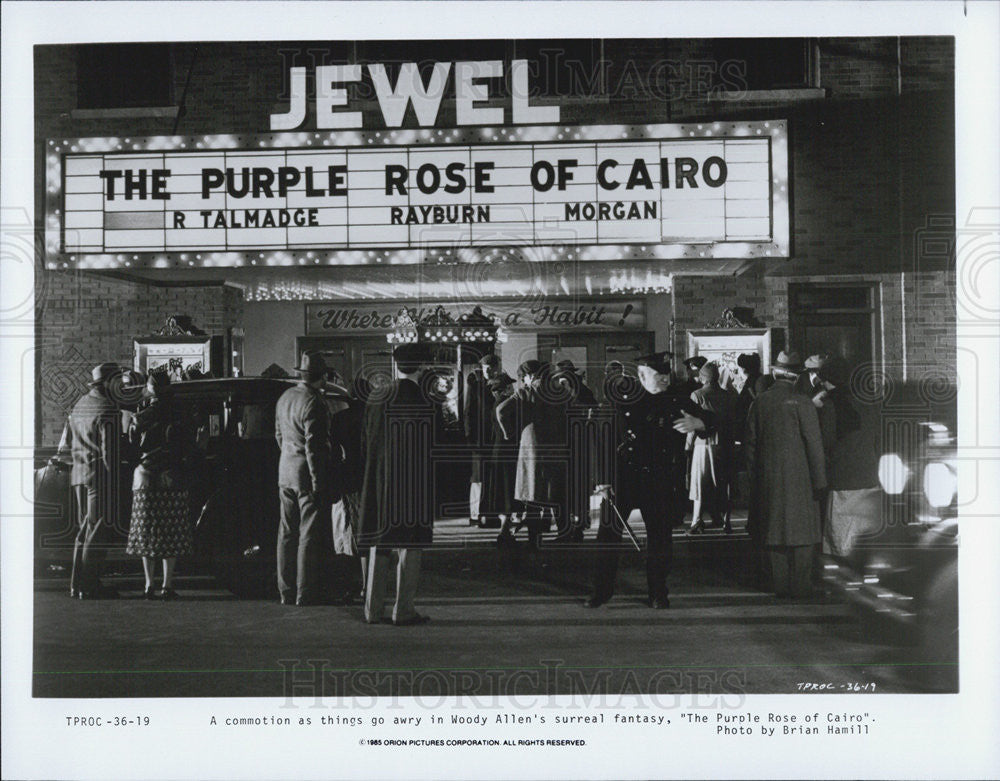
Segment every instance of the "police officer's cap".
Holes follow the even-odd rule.
[[[666,351],[639,356],[636,360],[636,364],[640,366],[648,366],[656,372],[660,374],[670,374],[672,367],[671,361],[673,357],[673,353]]]

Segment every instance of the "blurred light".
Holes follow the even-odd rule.
[[[923,488],[924,494],[931,506],[939,509],[947,507],[951,504],[957,494],[957,475],[951,466],[942,462],[933,462],[926,465],[923,475]]]
[[[889,453],[881,456],[878,466],[879,481],[886,494],[897,495],[902,493],[911,473],[897,453]]]

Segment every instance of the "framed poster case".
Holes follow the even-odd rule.
[[[169,374],[171,381],[180,381],[184,372],[195,369],[204,373],[214,372],[218,367],[213,359],[213,336],[151,336],[134,339],[134,353],[133,368],[147,375],[152,372],[164,371]]]
[[[740,391],[736,361],[741,353],[757,353],[760,357],[762,371],[766,374],[770,369],[771,345],[771,328],[722,328],[716,329],[688,330],[687,356],[692,357],[700,355],[719,364],[721,377],[728,377]]]

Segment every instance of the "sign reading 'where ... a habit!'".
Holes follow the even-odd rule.
[[[524,128],[522,136],[558,139],[512,143],[493,134],[490,143],[449,143],[425,133],[417,143],[369,145],[374,134],[351,133],[342,145],[301,143],[307,134],[285,134],[300,146],[287,145],[281,133],[272,138],[273,148],[197,150],[169,148],[175,139],[149,139],[134,151],[97,150],[83,138],[59,156],[62,209],[55,210],[60,224],[59,253],[74,254],[278,251],[477,246],[670,244],[730,246],[736,258],[749,254],[747,247],[768,248],[767,254],[788,254],[787,149],[783,122],[740,123],[738,131],[727,135],[725,123],[714,133],[703,126],[664,125],[643,127],[645,138],[608,138],[608,128]]]

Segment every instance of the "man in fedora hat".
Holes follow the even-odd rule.
[[[816,408],[808,397],[795,391],[793,385],[804,368],[797,353],[781,351],[773,367],[774,385],[758,397],[751,408],[747,428],[747,457],[751,491],[748,525],[756,542],[767,550],[770,559],[774,591],[777,596],[803,597],[809,593],[813,548],[821,539],[820,518],[818,501],[827,485],[823,448]]]
[[[828,460],[836,439],[836,415],[833,404],[828,395],[835,385],[827,380],[828,368],[833,366],[831,357],[826,354],[815,354],[806,359],[803,372],[795,383],[796,390],[810,397],[817,409],[824,450]]]
[[[309,605],[322,603],[326,595],[322,594],[319,579],[325,532],[329,527],[332,499],[332,467],[328,408],[320,391],[326,381],[328,367],[319,351],[305,351],[295,371],[301,382],[283,393],[276,404],[276,439],[280,449],[279,470],[280,520],[277,543],[277,575],[281,604]]]
[[[106,553],[102,546],[116,522],[119,498],[122,439],[123,435],[120,391],[122,368],[114,363],[103,363],[93,368],[88,392],[78,400],[70,413],[61,447],[69,449],[72,455],[71,481],[79,530],[75,540],[71,575],[70,596],[83,599],[118,597],[116,590],[101,585],[100,578]]]
[[[426,623],[430,618],[417,612],[414,605],[419,579],[422,550],[432,544],[434,513],[434,476],[430,463],[435,413],[433,404],[421,386],[421,376],[431,361],[430,351],[423,343],[404,343],[393,348],[396,379],[392,384],[373,393],[364,415],[363,459],[365,466],[361,494],[358,548],[369,556],[364,618],[367,623],[382,622],[388,576],[391,570],[392,556],[396,556],[396,596],[391,617],[392,624],[404,626]]]
[[[565,379],[571,386],[574,393],[574,402],[586,406],[597,406],[597,399],[592,390],[584,383],[585,373],[583,369],[578,369],[570,359],[562,359],[555,364],[554,380],[560,381]]]

